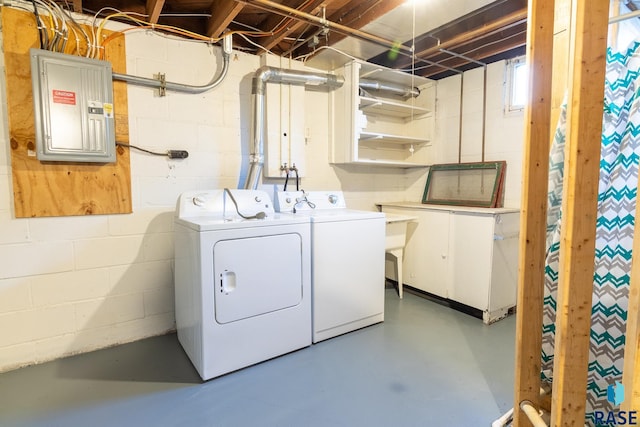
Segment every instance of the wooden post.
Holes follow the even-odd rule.
[[[539,401],[541,358],[542,318],[546,229],[547,194],[549,151],[553,41],[554,13],[554,1],[544,0],[529,0],[528,6],[527,61],[529,68],[529,96],[530,102],[525,112],[525,142],[523,170],[522,207],[520,226],[520,249],[518,291],[517,304],[514,403],[514,423],[515,427],[531,425],[527,417],[519,408],[519,403],[524,400],[528,400],[538,407]]]
[[[573,0],[572,5],[569,68],[569,95],[568,99],[565,173],[560,250],[560,260],[553,381],[551,426],[584,426],[586,400],[593,283],[598,186],[602,123],[609,0]]]
[[[622,404],[621,409],[629,411],[634,410],[640,410],[640,225],[636,219],[636,225],[634,229],[633,249],[632,250],[633,255],[631,273],[627,323],[626,330],[623,373],[623,384],[625,387],[625,399]],[[635,219],[640,218],[640,204],[637,203]]]

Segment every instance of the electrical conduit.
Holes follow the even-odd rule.
[[[223,65],[220,74],[216,77],[214,76],[210,82],[202,86],[197,86],[171,82],[162,82],[159,80],[126,74],[112,73],[112,80],[124,81],[131,84],[161,89],[162,88],[173,91],[191,94],[199,94],[212,89],[219,85],[225,79],[229,66],[229,61],[232,50],[232,36],[228,35],[223,37]]]

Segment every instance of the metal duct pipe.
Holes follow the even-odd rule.
[[[343,77],[330,74],[320,74],[296,70],[275,68],[267,66],[263,66],[256,71],[252,80],[253,123],[251,129],[251,138],[252,144],[249,168],[245,182],[244,189],[257,189],[264,162],[264,146],[266,110],[265,103],[266,95],[266,84],[270,82],[281,84],[323,86],[331,89],[341,87],[344,82]]]
[[[198,86],[169,82],[164,82],[159,80],[126,74],[112,73],[112,80],[124,81],[131,84],[159,89],[163,89],[190,94],[197,94],[205,92],[214,88],[220,84],[225,78],[229,68],[229,62],[232,49],[232,36],[228,35],[223,37],[223,67],[220,73],[217,77],[214,76],[210,82],[202,86]]]
[[[364,79],[359,80],[359,87],[366,90],[384,91],[406,98],[412,97],[416,97],[420,94],[420,90],[415,87],[410,87],[393,84],[394,83],[375,81],[377,80]]]

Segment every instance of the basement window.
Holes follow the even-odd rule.
[[[507,61],[506,68],[506,86],[505,113],[509,113],[522,112],[528,100],[528,69],[524,55]]]

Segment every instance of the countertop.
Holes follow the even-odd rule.
[[[479,207],[459,206],[447,205],[425,204],[419,202],[403,201],[399,201],[397,202],[384,202],[376,203],[377,206],[382,207],[389,207],[404,208],[420,210],[434,210],[483,214],[496,215],[494,214],[517,213],[521,210],[517,208],[489,208]]]

